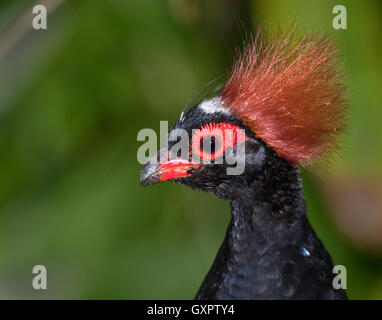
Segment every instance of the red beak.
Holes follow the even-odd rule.
[[[153,163],[147,162],[142,168],[140,177],[140,181],[141,185],[146,186],[165,181],[177,178],[190,176],[189,170],[194,169],[198,169],[201,165],[193,163],[181,158],[171,160],[160,163]]]

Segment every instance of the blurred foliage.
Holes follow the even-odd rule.
[[[28,30],[0,61],[0,298],[73,298],[184,299],[193,298],[216,253],[224,235],[229,216],[229,205],[209,195],[168,183],[143,189],[139,184],[140,165],[135,156],[140,143],[136,140],[137,132],[144,127],[159,130],[159,120],[169,120],[172,124],[207,82],[215,78],[224,76],[229,68],[235,43],[240,42],[242,29],[252,27],[251,20],[266,26],[287,23],[294,19],[303,25],[324,32],[337,39],[345,57],[351,106],[350,128],[345,140],[345,151],[334,167],[331,175],[367,172],[373,175],[381,174],[382,149],[381,68],[381,4],[376,1],[341,1],[348,9],[348,30],[332,30],[332,1],[304,2],[296,0],[248,1],[145,0],[75,1],[67,0],[49,15],[47,31]],[[382,253],[362,249],[334,223],[329,203],[324,191],[325,183],[304,171],[304,190],[312,223],[338,265],[346,265],[348,273],[348,293],[350,298],[382,298]],[[12,26],[12,21],[25,12],[31,12],[32,1],[4,1],[0,3],[0,38]],[[44,264],[48,270],[48,291],[34,291],[31,286],[33,265]]]

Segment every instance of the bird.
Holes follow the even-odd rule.
[[[278,299],[328,300],[347,299],[346,290],[333,287],[333,260],[309,222],[302,188],[301,167],[318,173],[339,150],[341,134],[345,131],[348,106],[343,67],[338,49],[327,35],[306,32],[300,33],[294,28],[278,31],[272,37],[265,39],[257,34],[247,41],[237,55],[226,81],[214,96],[205,97],[183,112],[169,132],[166,146],[159,150],[141,169],[140,182],[144,187],[164,181],[168,181],[212,193],[216,197],[230,202],[231,218],[223,241],[211,266],[196,295],[196,300],[258,300]],[[184,153],[173,149],[179,141],[170,137],[180,131],[186,132],[189,136]],[[229,169],[234,169],[234,162],[228,159],[234,159],[237,167],[242,163],[242,171],[237,174],[229,174]]]

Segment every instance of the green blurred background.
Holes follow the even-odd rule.
[[[337,263],[347,267],[348,294],[351,299],[382,299],[382,58],[382,6],[380,1],[338,1],[260,0],[255,1],[221,0],[200,1],[194,0],[118,0],[98,1],[51,0],[31,1],[0,0],[0,298],[115,299],[192,299],[211,264],[224,235],[230,212],[228,204],[209,195],[169,183],[144,188],[139,185],[140,165],[137,161],[137,132],[144,127],[159,130],[159,120],[174,121],[205,84],[217,77],[226,75],[232,61],[233,47],[242,40],[241,29],[252,27],[252,21],[266,29],[278,24],[285,25],[294,19],[305,28],[327,33],[336,40],[344,55],[351,106],[348,131],[341,156],[322,179],[303,171],[304,191],[312,224]],[[45,4],[48,8],[48,30],[31,30],[33,4]],[[46,265],[48,272],[48,291],[32,289],[32,267],[39,264]],[[347,30],[334,30],[332,9],[337,3],[347,7]]]

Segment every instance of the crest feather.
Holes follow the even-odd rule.
[[[235,64],[228,80],[219,96],[223,100],[225,107],[230,110],[260,138],[276,151],[279,156],[299,165],[308,166],[325,158],[338,147],[339,134],[345,129],[345,122],[347,105],[345,95],[345,88],[343,84],[343,73],[340,67],[337,51],[331,42],[324,36],[315,36],[306,34],[297,37],[295,27],[288,31],[280,33],[270,42],[260,42],[254,39],[246,46]]]

